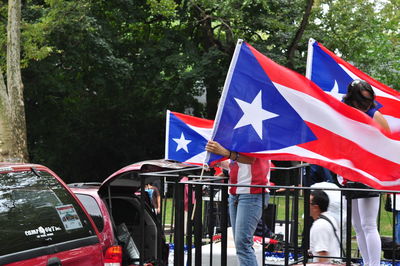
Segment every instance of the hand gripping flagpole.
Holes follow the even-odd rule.
[[[225,81],[224,85],[219,102],[217,112],[215,118],[212,132],[211,136],[211,140],[213,140],[216,134],[216,129],[218,128],[221,116],[222,116],[222,112],[226,99],[227,93],[228,93],[232,78],[233,74],[241,48],[243,41],[242,39],[238,39],[232,59],[230,65]],[[206,152],[206,155],[204,160],[201,174],[200,179],[202,179],[204,171],[204,169],[209,167],[208,162],[210,158],[210,152]]]

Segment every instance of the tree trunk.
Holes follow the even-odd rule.
[[[311,14],[312,7],[314,3],[314,0],[306,0],[306,8],[300,25],[296,33],[294,38],[289,46],[287,55],[288,63],[288,67],[292,69],[294,69],[294,65],[293,60],[294,54],[297,49],[298,44],[301,39],[306,27],[308,23],[309,18]]]
[[[7,86],[5,85],[3,75],[0,74],[0,161],[17,162],[26,162],[28,159],[27,145],[26,128],[25,113],[23,93],[23,85],[21,76],[20,61],[20,40],[21,18],[21,0],[9,0],[8,5],[7,48]]]
[[[10,123],[11,119],[11,110],[10,103],[8,99],[7,90],[2,73],[0,73],[0,131],[0,161],[9,161],[9,157],[11,156],[11,151],[14,144],[14,140],[12,132],[12,127]]]

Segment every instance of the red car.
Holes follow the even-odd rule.
[[[123,245],[123,265],[131,265],[139,262],[140,251],[144,250],[143,263],[149,263],[149,265],[167,265],[168,261],[168,246],[165,240],[165,236],[160,223],[157,219],[146,192],[144,207],[141,203],[140,192],[142,178],[147,182],[155,177],[138,176],[138,173],[177,169],[182,169],[190,166],[184,164],[174,163],[163,160],[152,160],[137,163],[130,165],[119,170],[106,179],[102,184],[98,183],[81,183],[69,184],[70,188],[81,201],[94,221],[100,233],[101,241],[104,250],[116,243]],[[144,233],[140,224],[142,210],[144,215]]]
[[[14,266],[21,265],[72,265],[77,266],[100,265],[104,266],[119,261],[113,260],[105,261],[103,249],[99,239],[99,234],[92,220],[79,201],[60,178],[48,168],[41,165],[31,164],[20,164],[0,163],[0,265],[10,265]],[[118,253],[118,249],[114,254],[110,249],[107,254],[114,259]]]
[[[141,201],[141,196],[140,192],[141,182],[143,178],[148,182],[155,177],[139,177],[136,173],[163,171],[161,170],[182,169],[190,166],[187,165],[174,163],[163,160],[152,160],[132,164],[119,170],[106,179],[102,184],[98,183],[81,183],[69,184],[70,188],[81,201],[94,221],[100,233],[101,241],[104,250],[116,243],[123,247],[123,265],[130,265],[138,263],[139,259],[142,241],[144,241],[144,250],[143,263],[150,265],[168,265],[168,245],[165,240],[165,235],[148,198],[146,192],[144,207]],[[140,223],[142,210],[144,215],[144,233]]]

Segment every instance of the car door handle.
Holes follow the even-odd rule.
[[[54,257],[50,258],[47,262],[47,266],[60,266],[62,265],[61,260],[57,257]]]

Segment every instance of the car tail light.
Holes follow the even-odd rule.
[[[122,247],[120,246],[113,246],[109,248],[105,251],[104,266],[121,266],[122,262]]]

